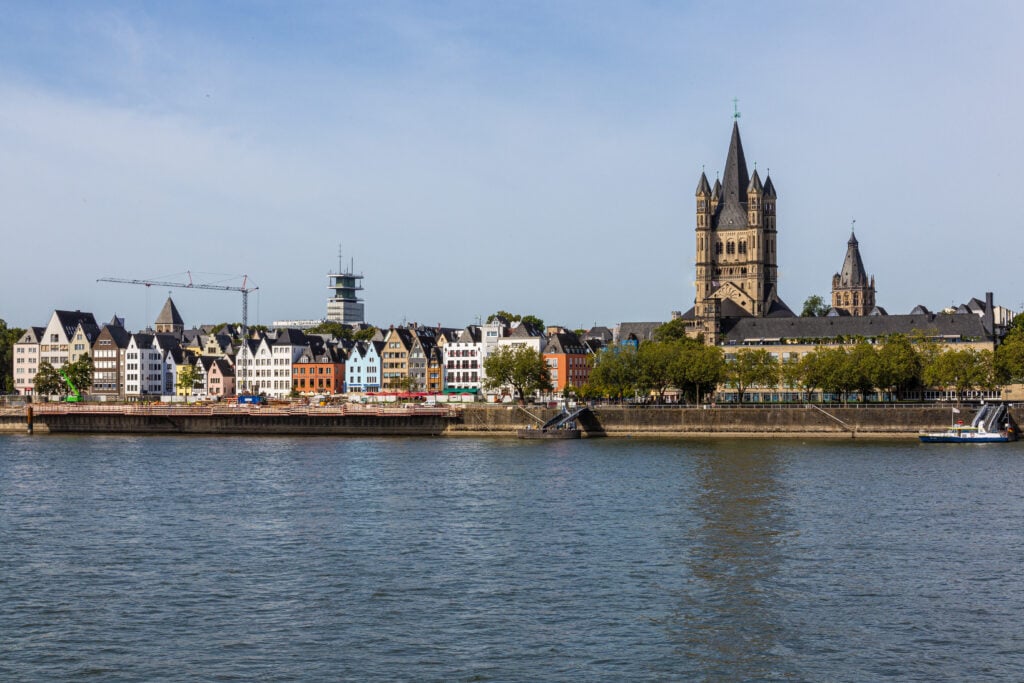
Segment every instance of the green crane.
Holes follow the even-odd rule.
[[[62,367],[58,371],[72,392],[65,398],[65,402],[80,402],[83,400],[81,394],[65,372]]]

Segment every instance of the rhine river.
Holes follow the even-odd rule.
[[[512,439],[0,436],[0,681],[394,681],[999,681],[1024,679],[1024,444],[972,447],[893,442],[768,440],[702,441],[596,439],[573,442],[523,442]]]

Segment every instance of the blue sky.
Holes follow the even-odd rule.
[[[1024,5],[1008,2],[803,3],[401,2],[4,3],[0,4],[0,201],[6,281],[0,296],[0,317],[17,326],[43,325],[54,308],[91,310],[103,321],[118,313],[136,330],[154,319],[168,291],[95,282],[102,276],[179,280],[190,269],[196,281],[239,285],[244,272],[261,290],[250,298],[250,323],[325,315],[326,273],[337,266],[338,246],[364,275],[367,319],[380,326],[405,321],[462,326],[501,308],[573,327],[663,319],[694,304],[694,192],[702,167],[712,179],[724,164],[736,96],[747,163],[770,171],[778,192],[780,295],[795,309],[811,294],[829,295],[832,274],[841,267],[853,218],[866,268],[876,277],[879,304],[898,314],[920,303],[935,309],[993,291],[998,304],[1024,309],[1018,259],[1022,99],[1019,73]],[[235,294],[172,290],[188,325],[239,319],[241,302]]]

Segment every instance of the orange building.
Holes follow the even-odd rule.
[[[304,349],[292,367],[292,388],[300,394],[336,394],[345,392],[344,380],[345,376],[344,351],[336,347],[330,346],[323,346],[315,350],[309,348]]]
[[[574,387],[580,387],[588,381],[590,370],[588,358],[591,354],[590,347],[583,343],[575,333],[569,332],[561,332],[550,335],[542,352],[543,357],[549,369],[552,387],[555,392],[563,391],[567,386]]]

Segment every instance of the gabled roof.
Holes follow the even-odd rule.
[[[124,327],[111,324],[105,325],[99,336],[108,336],[113,342],[115,347],[123,349],[127,347],[130,340],[131,335]]]
[[[541,328],[529,323],[521,322],[506,336],[509,338],[513,338],[522,339],[543,337],[543,331]]]
[[[591,352],[589,347],[583,343],[575,333],[571,332],[560,332],[550,336],[542,353],[547,354],[586,354]]]
[[[214,356],[205,355],[201,355],[196,359],[196,363],[201,366],[204,372],[208,372],[210,368],[220,357]]]
[[[931,313],[927,307],[923,305],[916,305],[912,310],[910,314],[913,315],[931,315]]]
[[[154,334],[139,332],[131,335],[137,348],[152,348],[154,339]]]
[[[212,366],[210,367],[215,367],[220,375],[226,377],[235,377],[235,371],[234,367],[230,362],[223,358],[216,358]]]
[[[166,325],[183,326],[184,322],[172,299],[169,296],[155,321],[155,325]]]
[[[481,339],[481,328],[475,325],[470,325],[463,329],[454,341],[458,343],[480,343]]]
[[[598,339],[605,342],[609,342],[612,341],[614,336],[612,331],[608,328],[604,326],[594,326],[584,334],[584,339]]]
[[[66,336],[70,338],[79,324],[85,324],[98,328],[96,321],[92,313],[77,311],[73,311],[55,310],[54,312]]]
[[[32,327],[27,328],[25,332],[17,343],[39,343],[45,332],[45,327],[32,326]]]
[[[309,343],[308,339],[304,332],[295,328],[286,328],[277,332],[277,335],[273,342],[273,345],[307,346]]]

